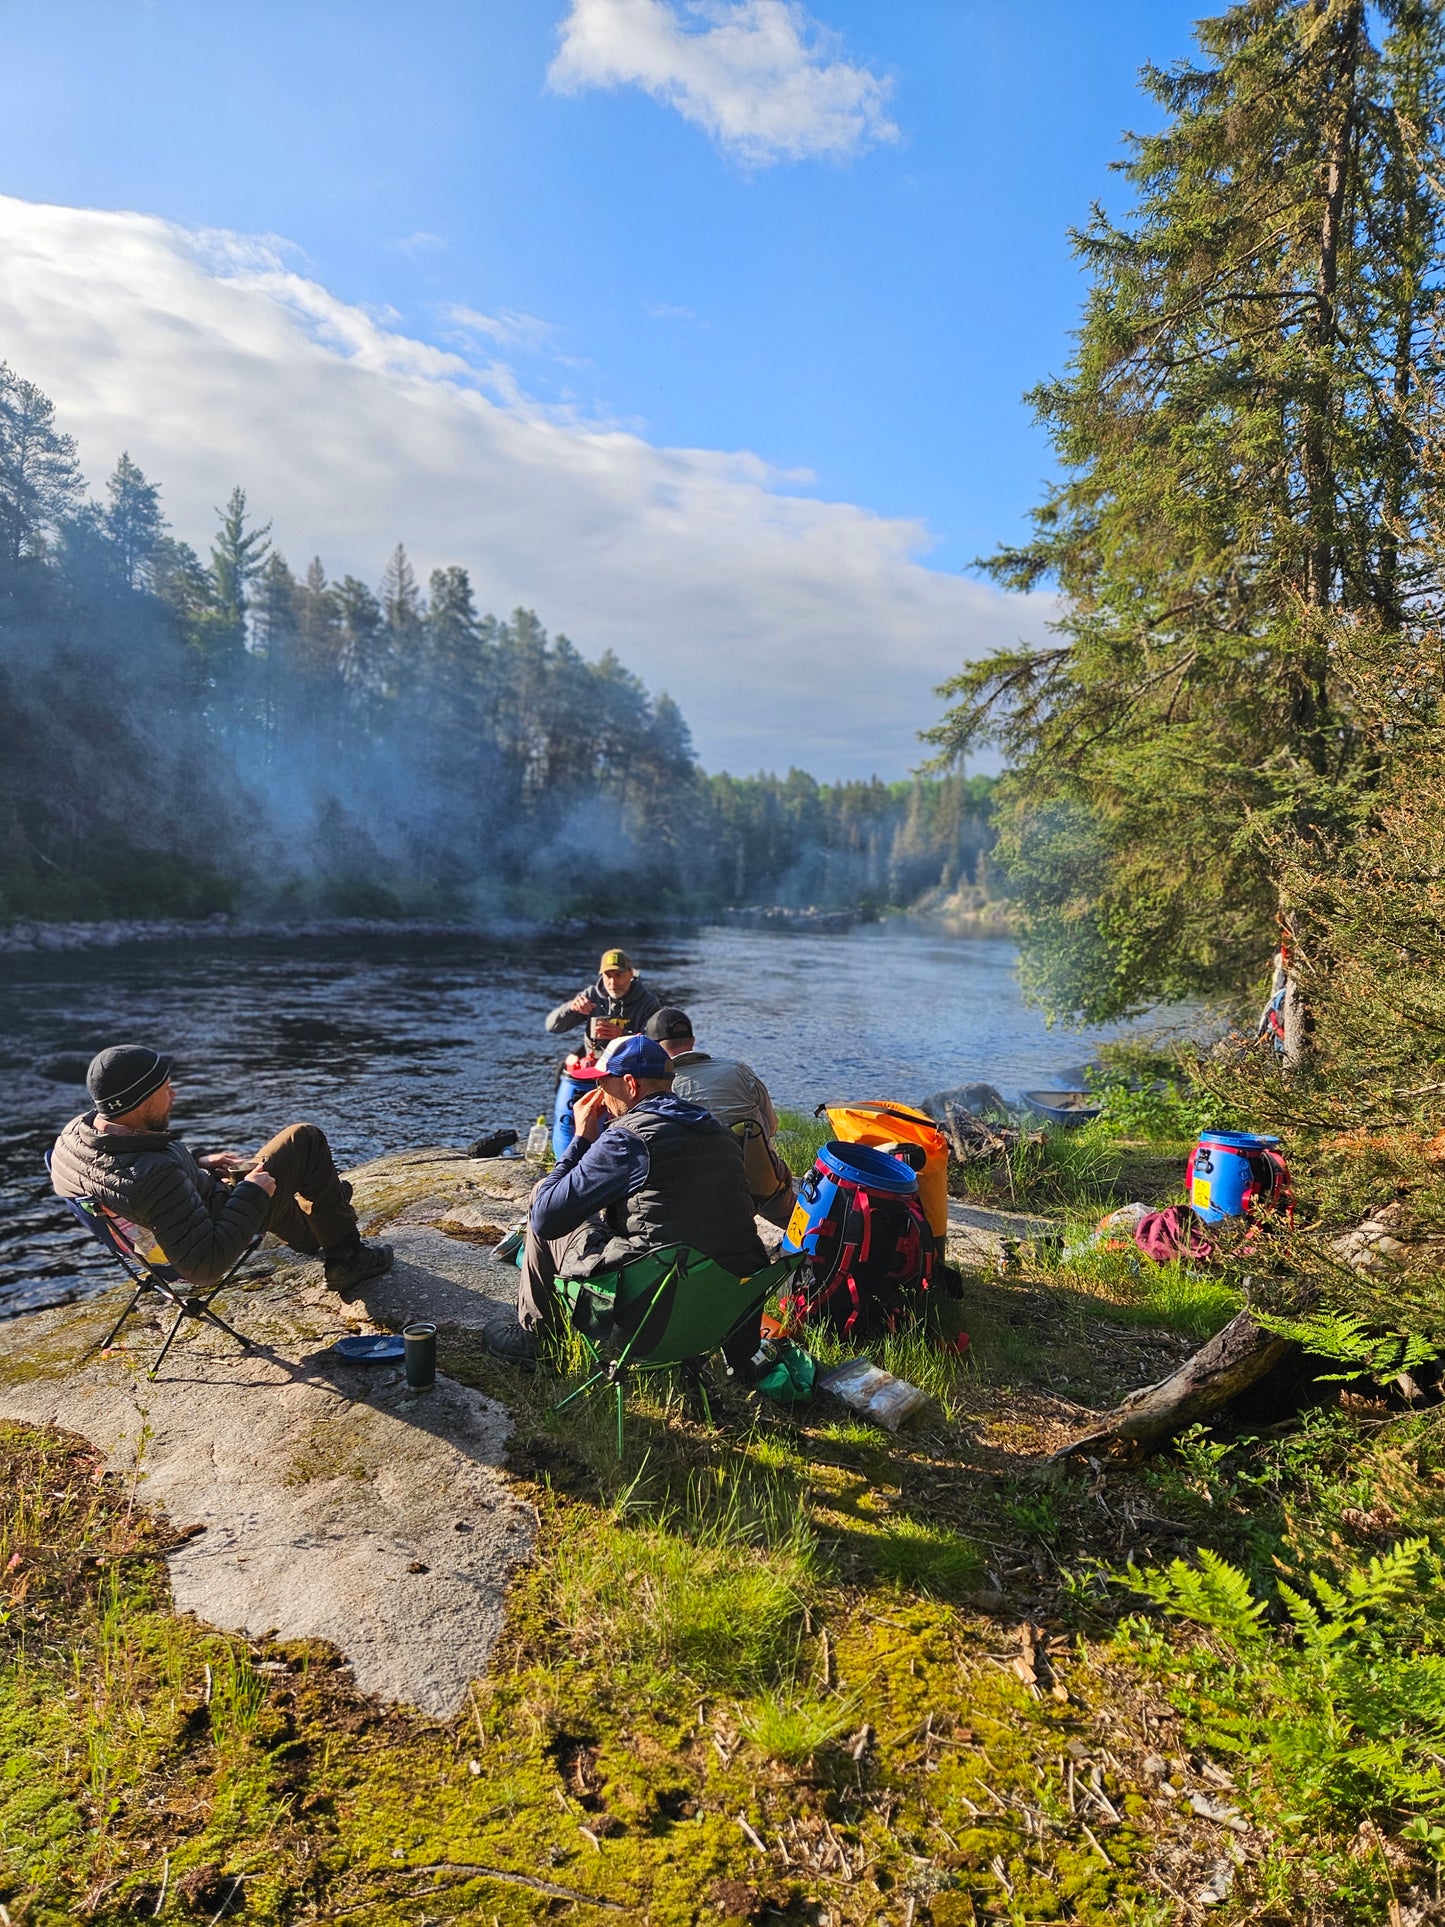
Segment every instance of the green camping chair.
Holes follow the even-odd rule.
[[[608,1385],[615,1389],[617,1456],[622,1458],[626,1383],[630,1376],[680,1368],[710,1421],[711,1415],[701,1365],[768,1296],[777,1294],[802,1258],[791,1254],[742,1280],[690,1247],[677,1245],[646,1253],[607,1273],[585,1280],[557,1280],[556,1288],[594,1368],[587,1380],[556,1403],[558,1411]]]

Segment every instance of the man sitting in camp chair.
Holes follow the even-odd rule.
[[[326,1137],[315,1124],[293,1124],[251,1156],[222,1152],[196,1158],[168,1128],[174,1099],[170,1059],[144,1046],[123,1045],[103,1050],[90,1062],[86,1081],[94,1108],[71,1120],[57,1140],[51,1159],[52,1186],[62,1198],[89,1198],[106,1212],[149,1233],[171,1268],[190,1283],[203,1287],[223,1279],[260,1234],[269,1229],[298,1252],[323,1259],[327,1283],[343,1297],[355,1297],[366,1283],[388,1270],[393,1259],[389,1246],[362,1243],[348,1185],[339,1177]]]
[[[516,1323],[498,1321],[486,1333],[492,1351],[519,1365],[534,1362],[539,1336],[561,1328],[555,1280],[596,1277],[647,1251],[675,1245],[689,1246],[740,1278],[764,1269],[768,1259],[756,1230],[741,1146],[708,1112],[673,1095],[671,1060],[655,1040],[632,1034],[611,1043],[588,1080],[596,1086],[576,1103],[577,1135],[551,1172],[534,1187],[526,1235]],[[759,1348],[759,1322],[755,1318],[724,1347],[730,1366],[739,1369]]]

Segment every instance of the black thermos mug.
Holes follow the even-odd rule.
[[[406,1383],[415,1390],[428,1389],[434,1387],[436,1372],[436,1348],[437,1326],[430,1322],[418,1322],[403,1329]]]

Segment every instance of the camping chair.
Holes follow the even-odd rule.
[[[222,1279],[210,1287],[194,1288],[169,1265],[139,1253],[122,1222],[91,1198],[61,1198],[83,1228],[118,1263],[136,1287],[131,1298],[105,1340],[84,1355],[105,1351],[114,1343],[125,1322],[147,1292],[155,1292],[176,1314],[160,1351],[146,1376],[154,1381],[183,1321],[189,1318],[215,1327],[233,1338],[248,1352],[253,1348],[250,1342],[210,1308],[216,1295],[232,1281],[265,1234],[259,1232]],[[47,1172],[51,1169],[51,1153],[44,1154]]]
[[[679,1367],[710,1422],[711,1416],[701,1365],[770,1294],[777,1294],[803,1257],[790,1254],[741,1280],[692,1248],[679,1245],[640,1255],[612,1271],[586,1280],[556,1280],[556,1289],[595,1370],[584,1382],[556,1403],[557,1411],[609,1384],[615,1391],[617,1456],[622,1458],[626,1387],[629,1377]]]

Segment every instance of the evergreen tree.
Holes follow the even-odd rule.
[[[379,589],[379,598],[385,622],[395,636],[414,635],[421,627],[426,613],[417,579],[403,544],[398,543],[384,569]]]
[[[1247,0],[1198,28],[1203,61],[1143,77],[1171,118],[1161,133],[1134,139],[1123,172],[1138,200],[1122,226],[1098,212],[1075,244],[1094,281],[1069,373],[1034,392],[1066,473],[1035,516],[1034,538],[988,565],[1010,587],[1059,586],[1065,609],[1051,646],[1009,650],[965,669],[943,692],[959,700],[933,735],[947,759],[991,734],[1015,766],[1004,804],[1002,846],[1029,915],[1025,976],[1053,1008],[1104,1018],[1155,997],[1239,987],[1269,954],[1278,898],[1258,825],[1284,822],[1328,836],[1348,820],[1352,787],[1369,782],[1379,750],[1336,668],[1335,617],[1394,630],[1418,587],[1406,562],[1427,494],[1419,458],[1418,407],[1432,380],[1441,302],[1441,0]]]
[[[281,552],[273,548],[262,567],[253,606],[255,645],[261,668],[261,714],[268,745],[288,723],[302,720],[298,708],[297,649],[299,629],[299,584]]]
[[[338,697],[342,686],[344,642],[337,596],[329,584],[320,556],[313,558],[297,591],[296,671],[310,699],[330,693]]]
[[[217,611],[223,622],[229,626],[236,650],[244,649],[250,584],[261,574],[269,548],[270,523],[258,528],[247,527],[247,498],[243,488],[235,486],[224,509],[217,511],[221,521],[212,549],[212,567]]]
[[[455,566],[434,570],[430,578],[422,672],[416,686],[413,730],[419,753],[453,810],[476,819],[485,806],[495,780],[495,748],[491,714],[495,697],[496,653],[489,639],[494,624],[480,622],[467,570]]]
[[[392,664],[391,643],[381,605],[367,584],[347,573],[334,588],[341,644],[341,665],[345,683],[362,715],[375,711],[389,693]]]
[[[36,385],[17,376],[7,363],[0,361],[0,557],[13,563],[42,554],[46,539],[75,508],[82,488],[74,437],[56,430],[53,404]]]
[[[148,481],[126,451],[122,453],[107,483],[108,501],[103,511],[103,527],[115,550],[121,574],[130,588],[139,589],[151,586],[154,558],[167,526],[159,504],[159,489]]]

